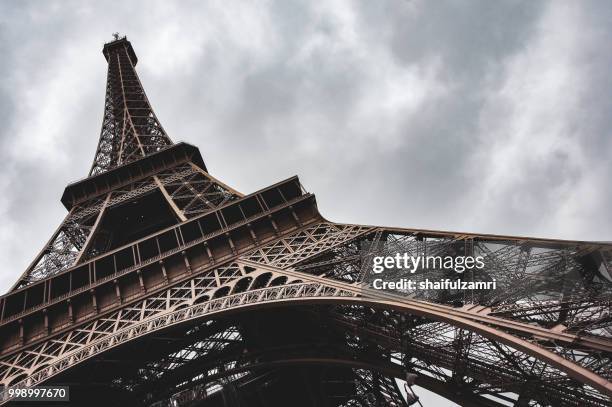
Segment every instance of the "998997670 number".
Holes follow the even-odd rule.
[[[11,399],[15,401],[69,401],[69,390],[68,386],[35,386],[33,387],[9,387],[4,390],[2,399]]]

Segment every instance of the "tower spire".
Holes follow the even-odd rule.
[[[135,69],[138,60],[131,44],[126,37],[120,37],[118,33],[113,33],[114,40],[104,45],[103,53],[108,63],[108,70],[104,114],[100,138],[93,163],[89,175],[96,175],[123,164],[139,159],[173,144],[161,125],[152,109]]]

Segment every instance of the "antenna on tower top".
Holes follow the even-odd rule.
[[[115,40],[119,40],[120,36],[119,32],[116,32],[111,35],[113,36]]]

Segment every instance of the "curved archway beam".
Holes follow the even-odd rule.
[[[440,304],[430,303],[423,301],[411,300],[401,296],[368,288],[362,285],[350,284],[327,278],[323,278],[292,270],[285,270],[256,263],[241,259],[237,264],[243,264],[260,269],[268,269],[273,272],[285,274],[294,278],[314,282],[352,292],[359,296],[376,300],[396,302],[402,303],[424,311],[428,310],[435,313],[442,312],[451,317],[466,319],[482,324],[514,332],[518,334],[546,341],[563,342],[575,346],[581,346],[612,353],[612,341],[601,338],[575,335],[571,333],[559,332],[528,324],[498,317],[481,314]]]
[[[279,287],[270,287],[211,300],[204,303],[166,313],[127,327],[93,342],[33,373],[29,377],[12,385],[29,386],[41,383],[67,369],[105,351],[137,338],[162,329],[188,321],[206,317],[217,316],[266,307],[278,307],[302,304],[354,304],[377,308],[386,308],[421,316],[470,330],[490,339],[496,340],[556,367],[570,377],[590,386],[607,395],[612,395],[612,383],[585,368],[579,366],[548,350],[522,339],[470,319],[449,315],[446,310],[434,309],[418,304],[396,301],[358,297],[354,291],[349,291],[313,283],[302,283]]]

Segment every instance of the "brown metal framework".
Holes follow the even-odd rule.
[[[399,380],[408,372],[418,374],[416,383],[464,406],[608,406],[612,392],[612,244],[553,240],[329,223],[319,213],[314,196],[304,190],[296,176],[245,196],[210,175],[197,149],[185,143],[172,144],[154,115],[134,69],[137,58],[128,40],[123,37],[105,45],[103,52],[109,64],[105,110],[100,141],[89,178],[69,185],[61,198],[69,212],[57,231],[10,291],[0,298],[0,383],[4,386],[71,383],[76,406],[94,392],[97,400],[87,400],[88,405],[138,405],[155,407],[247,405],[406,406],[412,402],[402,394]],[[404,291],[401,295],[368,289],[372,257],[399,253],[450,256],[473,255],[485,258],[485,269],[462,275],[463,281],[497,281],[497,290]],[[440,279],[449,276],[438,270],[425,270],[418,278]]]
[[[125,163],[130,162],[169,146],[172,142],[157,119],[150,105],[135,69],[137,58],[130,43],[125,37],[105,45],[103,53],[108,62],[108,72],[104,115],[100,139],[89,175],[95,175]]]

